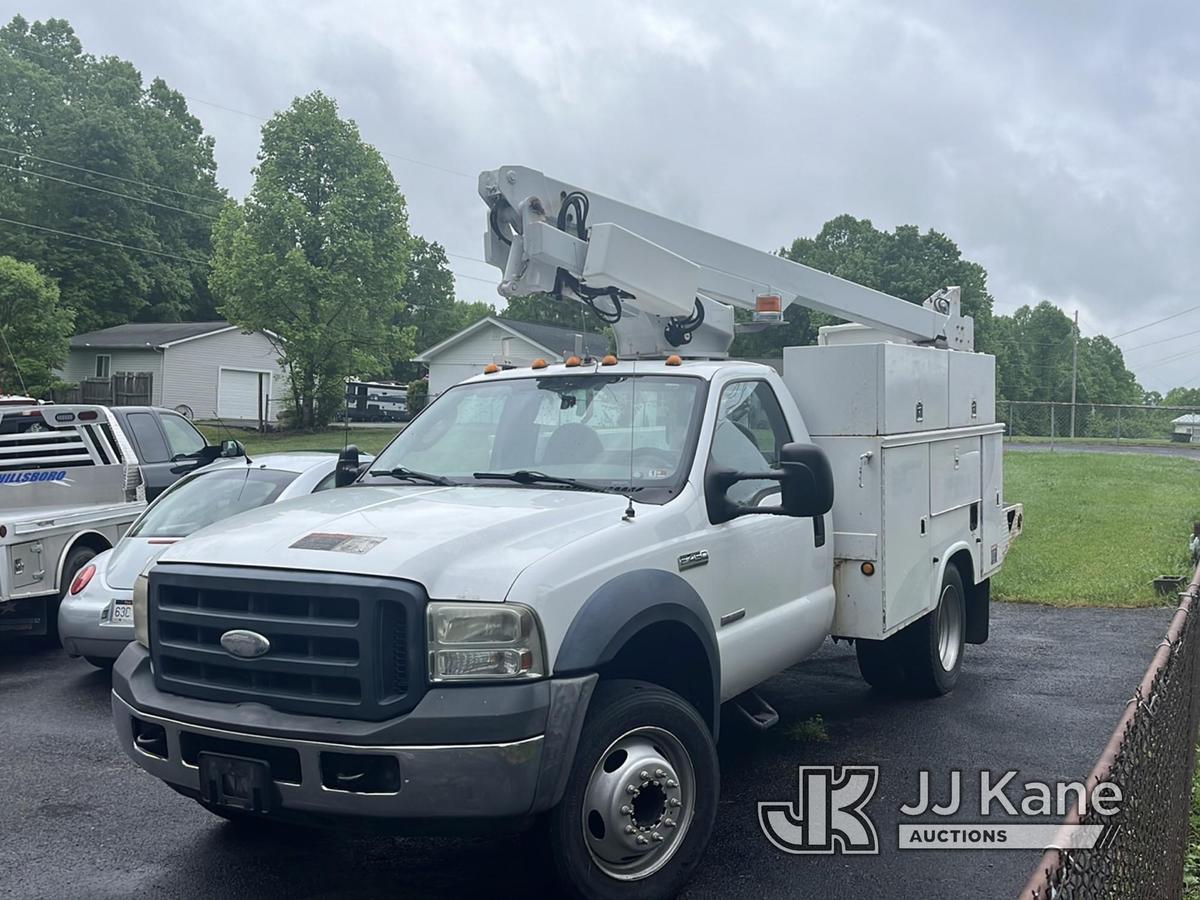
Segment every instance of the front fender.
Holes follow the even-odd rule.
[[[699,595],[689,583],[674,573],[656,569],[643,569],[627,572],[615,577],[595,590],[584,603],[566,632],[554,664],[555,674],[570,674],[594,671],[612,661],[626,643],[644,628],[662,622],[678,623],[693,633],[703,648],[708,662],[713,709],[700,711],[715,726],[719,719],[721,669],[717,640],[710,616]]]

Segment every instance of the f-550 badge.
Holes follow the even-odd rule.
[[[707,550],[700,550],[678,556],[678,568],[680,572],[690,569],[702,566],[707,565],[709,561],[709,554]]]

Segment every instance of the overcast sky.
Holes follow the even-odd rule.
[[[765,249],[775,249],[845,211],[886,228],[907,222],[944,231],[988,271],[998,313],[1045,298],[1080,314],[1083,334],[1117,334],[1200,304],[1200,6],[1194,3],[985,2],[591,2],[217,2],[178,4],[79,1],[21,3],[26,18],[66,17],[91,53],[120,55],[185,94],[216,145],[220,181],[239,198],[250,188],[262,118],[317,87],[333,97],[388,160],[409,202],[412,229],[448,248],[462,298],[496,300],[492,270],[479,261],[484,218],[474,184],[478,170],[517,163]],[[1200,309],[1117,339],[1145,387],[1200,386],[1189,359],[1163,363],[1197,338],[1166,340],[1200,329]]]

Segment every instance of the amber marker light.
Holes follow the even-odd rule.
[[[610,354],[604,356],[600,363],[604,366],[609,366],[616,365],[618,362],[617,356]]]
[[[678,355],[671,355],[666,358],[665,364],[669,366],[678,366],[682,365],[682,358]]]
[[[581,365],[581,361],[580,357],[576,356],[569,356],[565,361],[565,367],[577,367]]]
[[[545,368],[549,365],[545,359],[540,358],[533,361],[531,365],[531,368],[536,370]]]
[[[501,369],[497,364],[493,363],[489,363],[483,368],[483,373],[489,375],[497,372]]]
[[[872,576],[875,572],[875,567],[873,563],[865,560],[861,565],[860,568],[862,572],[865,576]]]

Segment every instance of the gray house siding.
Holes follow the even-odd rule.
[[[163,349],[166,373],[163,391],[163,405],[171,408],[187,406],[197,420],[220,418],[231,421],[246,422],[255,418],[253,397],[236,400],[232,393],[237,389],[256,388],[257,374],[263,373],[264,408],[268,411],[268,421],[275,421],[287,398],[287,384],[278,360],[278,353],[265,335],[234,329],[181,342]],[[224,403],[220,395],[223,389],[225,393]]]
[[[442,350],[428,359],[429,377],[429,391],[431,396],[438,395],[464,379],[480,374],[487,363],[506,365],[527,366],[535,359],[549,356],[544,349],[495,325],[489,324],[476,332]]]
[[[150,372],[152,376],[152,405],[163,405],[163,352],[156,350],[125,350],[97,348],[75,348],[70,351],[65,365],[60,376],[64,382],[77,383],[84,379],[96,376],[96,355],[110,356],[110,374],[121,372]]]

